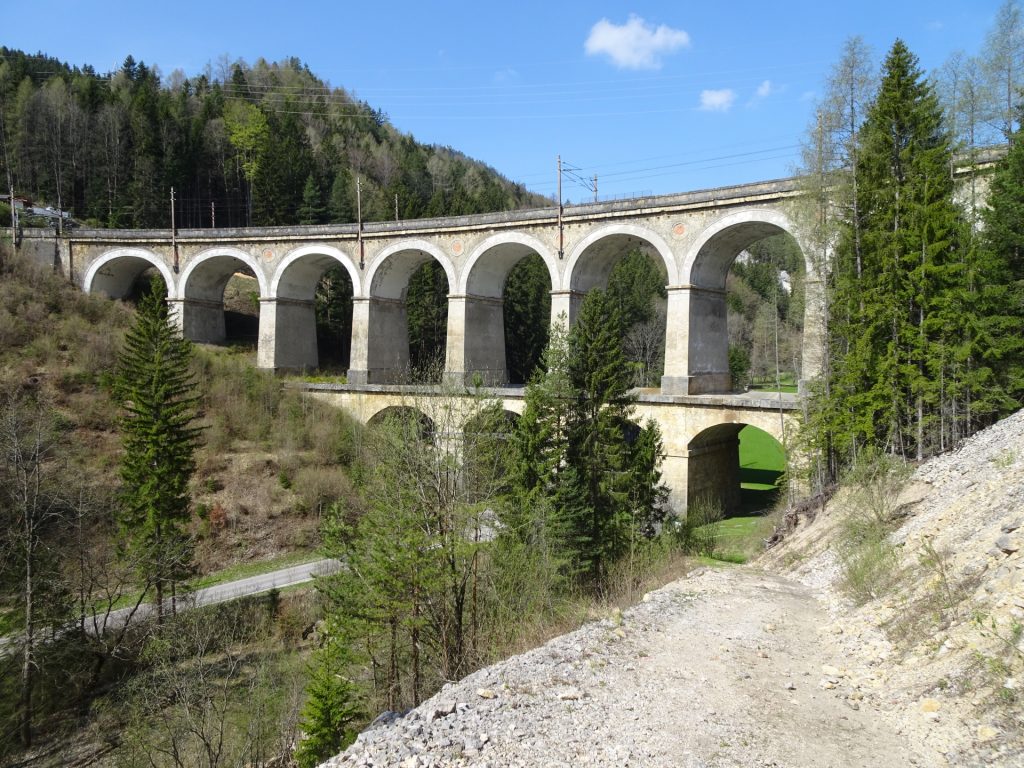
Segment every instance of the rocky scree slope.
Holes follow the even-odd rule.
[[[644,597],[643,603],[555,639],[537,649],[476,672],[407,713],[383,715],[327,766],[493,766],[761,766],[1024,766],[1018,693],[1023,647],[1017,628],[1024,619],[1024,564],[1020,547],[1024,506],[1024,412],[1006,420],[917,469],[896,504],[904,523],[891,535],[895,560],[893,589],[858,607],[843,594],[837,541],[842,522],[852,511],[848,494],[839,494],[812,522],[802,521],[797,532],[751,567],[702,569]]]
[[[893,585],[858,607],[843,595],[841,575],[842,549],[837,543],[844,518],[855,513],[849,493],[838,495],[818,518],[760,560],[760,566],[773,568],[818,591],[832,619],[821,634],[824,652],[844,657],[855,685],[909,740],[916,753],[937,760],[939,765],[987,765],[1024,766],[1024,414],[1023,410],[968,439],[955,450],[927,461],[913,473],[894,504],[902,523],[889,537],[893,547]]]

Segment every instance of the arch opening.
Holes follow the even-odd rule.
[[[589,291],[599,289],[606,291],[613,299],[618,308],[622,321],[621,333],[623,353],[633,370],[633,385],[640,388],[659,387],[665,368],[667,310],[667,289],[670,279],[670,269],[663,253],[651,242],[633,234],[611,234],[596,240],[581,251],[576,258],[570,279],[571,294],[570,321],[574,320]]]
[[[754,426],[741,423],[728,423],[707,428],[691,439],[687,447],[687,506],[698,504],[709,504],[719,509],[725,518],[760,517],[772,509],[785,483],[786,455],[784,448],[772,435]]]
[[[372,269],[366,325],[365,371],[350,370],[350,380],[371,383],[418,383],[439,381],[443,373],[447,343],[448,297],[451,290],[450,269],[428,250],[417,248],[407,248],[386,254]]]
[[[261,304],[264,287],[249,262],[235,256],[225,254],[211,256],[194,263],[184,274],[180,297],[182,329],[186,337],[196,342],[234,346],[249,350],[256,350],[259,335]]]
[[[741,251],[734,260],[726,278],[727,327],[731,385],[734,389],[745,390],[796,392],[798,383],[802,376],[802,355],[806,275],[803,264],[803,255],[794,237],[782,231],[754,242]]]
[[[542,357],[550,336],[552,285],[547,267],[542,257],[534,252],[523,256],[507,270],[502,291],[502,333],[504,345],[504,361],[508,383],[519,385],[527,383],[533,373],[542,364]]]
[[[153,255],[141,255],[122,254],[109,256],[98,261],[87,273],[84,288],[86,293],[100,293],[114,299],[123,299],[135,304],[145,294],[159,283],[161,292],[166,296],[171,293],[173,286],[170,280],[170,274],[165,265],[160,264]]]
[[[285,259],[272,283],[274,322],[274,352],[270,367],[291,370],[323,370],[343,373],[349,367],[355,286],[352,274],[354,269],[340,252],[330,253],[308,246],[295,252]]]
[[[670,327],[674,352],[672,376],[665,381],[672,390],[685,394],[723,393],[746,390],[751,383],[763,389],[795,391],[804,373],[803,352],[803,328],[807,309],[808,261],[786,218],[777,212],[765,211],[752,218],[749,213],[731,215],[709,228],[705,238],[694,247],[683,285],[672,300],[685,320],[685,335]]]
[[[414,439],[428,442],[434,440],[436,431],[434,421],[422,411],[412,406],[399,405],[401,406],[387,406],[370,417],[367,423],[370,428],[377,429],[391,430],[401,438],[406,439]]]

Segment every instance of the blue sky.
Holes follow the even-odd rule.
[[[192,76],[223,60],[298,57],[317,75],[385,111],[395,126],[422,141],[452,146],[543,194],[555,193],[555,157],[559,154],[589,180],[596,173],[601,197],[683,191],[787,176],[793,171],[798,145],[826,76],[848,36],[862,35],[880,59],[898,36],[905,40],[927,71],[940,66],[954,49],[977,55],[1002,0],[861,0],[849,3],[795,0],[726,3],[645,1],[626,4],[556,0],[507,3],[467,2],[190,2],[162,3],[66,0],[43,12],[37,3],[9,3],[3,8],[0,44],[33,52],[42,51],[75,65],[91,64],[102,72],[118,67],[128,53],[168,74],[177,68]],[[593,193],[569,178],[563,193],[568,200],[584,200]]]

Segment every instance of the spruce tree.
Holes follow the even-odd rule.
[[[860,133],[861,148],[855,173],[857,221],[845,222],[832,271],[836,289],[829,312],[834,367],[826,420],[838,445],[851,456],[861,445],[876,444],[892,452],[919,457],[933,449],[930,429],[940,406],[934,379],[942,341],[952,333],[948,325],[938,321],[957,269],[963,220],[953,202],[952,145],[944,129],[939,101],[904,42],[897,40],[884,63],[881,84]]]
[[[999,163],[992,181],[988,207],[983,214],[985,225],[974,272],[969,278],[978,302],[980,322],[971,337],[979,337],[985,343],[978,355],[990,376],[981,381],[973,403],[975,414],[982,422],[979,426],[1020,407],[1024,400],[1024,313],[1024,129],[1019,129],[1012,137],[1008,153]]]
[[[594,289],[586,295],[579,316],[569,335],[567,370],[573,394],[568,413],[568,437],[567,462],[574,468],[585,506],[583,515],[574,520],[579,563],[594,585],[600,585],[606,574],[608,565],[623,552],[629,539],[626,471],[628,464],[623,427],[632,414],[632,399],[629,395],[630,372],[621,348],[622,321],[615,299],[604,291]]]
[[[123,483],[119,523],[127,545],[147,572],[143,575],[155,586],[158,617],[162,621],[165,597],[169,588],[172,598],[177,584],[189,570],[191,555],[186,527],[190,514],[188,484],[194,469],[194,454],[199,442],[200,430],[195,424],[200,406],[191,369],[192,345],[181,337],[169,320],[167,305],[155,291],[142,299],[135,323],[126,336],[120,356],[114,391],[125,412],[121,421],[124,452],[120,475]]]
[[[340,752],[354,740],[355,734],[353,726],[363,715],[357,687],[348,677],[349,651],[339,639],[332,638],[314,654],[310,678],[307,688],[308,697],[301,714],[302,736],[294,756],[299,768],[312,768]]]
[[[325,209],[321,201],[321,194],[320,187],[312,173],[307,176],[302,193],[302,203],[298,210],[298,223],[304,225],[311,225],[324,223]]]

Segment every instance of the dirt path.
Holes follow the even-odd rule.
[[[780,577],[743,568],[705,571],[656,591],[635,608],[556,639],[538,649],[480,671],[447,688],[418,709],[363,733],[355,745],[328,765],[476,766],[669,766],[888,767],[935,764],[914,756],[891,724],[858,692],[839,659],[823,656],[817,633],[830,619],[808,588]]]

